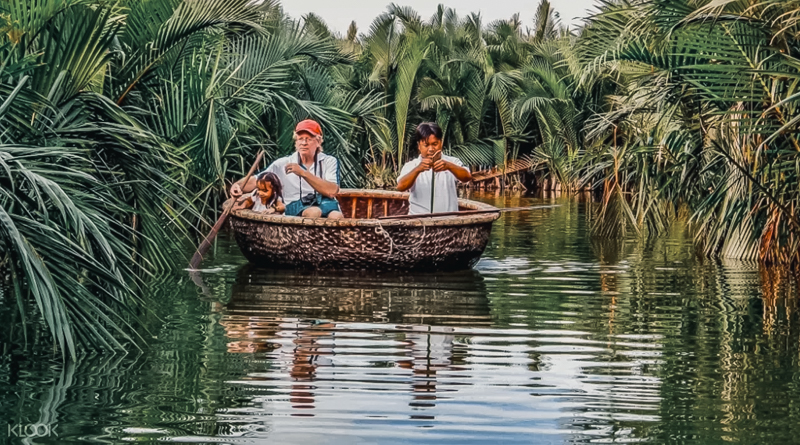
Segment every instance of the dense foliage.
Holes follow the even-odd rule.
[[[584,178],[603,178],[606,205],[598,226],[600,233],[613,234],[626,226],[658,233],[678,214],[686,213],[697,235],[698,244],[707,254],[777,262],[799,261],[800,225],[797,214],[800,197],[797,130],[798,82],[800,78],[800,3],[795,1],[763,0],[740,1],[655,0],[606,3],[584,28],[575,49],[583,71],[579,82],[590,83],[607,76],[616,80],[618,90],[605,98],[605,109],[591,117],[584,133],[590,149],[585,163]]]
[[[224,179],[240,172],[260,148],[273,157],[289,148],[294,121],[312,115],[323,123],[330,141],[329,148],[350,171],[361,168],[357,156],[349,152],[352,135],[381,103],[379,95],[357,94],[331,89],[330,65],[352,62],[331,39],[322,38],[284,16],[278,7],[268,2],[255,6],[248,0],[134,0],[111,3],[95,0],[11,0],[0,3],[0,27],[3,31],[0,58],[0,263],[10,289],[4,301],[22,317],[25,335],[43,319],[58,349],[74,356],[79,343],[96,348],[122,348],[125,341],[136,341],[130,328],[146,305],[135,296],[145,281],[164,271],[184,267],[187,236],[209,208],[218,209]]]

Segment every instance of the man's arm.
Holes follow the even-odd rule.
[[[287,173],[294,173],[302,178],[317,192],[328,198],[333,198],[339,192],[338,177],[338,162],[335,158],[327,157],[325,161],[323,177],[318,176],[310,171],[303,168],[298,164],[294,163],[287,164],[285,168]]]
[[[471,173],[467,168],[459,166],[451,162],[448,162],[448,166],[450,171],[459,181],[464,182],[470,182],[472,179]]]
[[[333,182],[328,181],[313,174],[307,170],[301,170],[303,172],[300,176],[319,193],[329,198],[333,198],[339,191],[339,185]]]
[[[438,172],[448,170],[461,182],[468,182],[472,180],[471,172],[466,168],[458,165],[452,162],[447,161],[443,160],[438,160],[434,165],[434,170]]]
[[[265,170],[259,171],[252,175],[246,185],[244,182],[244,178],[242,178],[232,184],[230,190],[230,195],[235,198],[237,198],[245,193],[251,192],[257,188],[257,175],[265,171],[276,173],[276,162],[271,163]]]
[[[402,192],[407,190],[411,188],[414,184],[416,180],[420,173],[425,170],[420,169],[421,163],[407,174],[403,176],[398,179],[397,190]]]
[[[230,189],[230,195],[235,198],[237,198],[245,193],[252,192],[256,188],[257,184],[257,180],[255,176],[251,176],[246,185],[243,178],[233,183]]]
[[[408,173],[399,178],[397,187],[398,191],[405,191],[411,188],[414,184],[417,178],[421,173],[431,169],[433,162],[430,158],[422,158],[421,162]]]

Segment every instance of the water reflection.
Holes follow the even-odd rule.
[[[490,325],[489,307],[484,280],[480,273],[474,270],[434,274],[324,274],[309,272],[263,269],[247,264],[239,270],[232,290],[230,302],[226,305],[227,313],[262,317],[267,314],[279,317],[301,317],[319,319],[334,319],[338,321],[413,324]]]
[[[313,416],[317,398],[315,382],[330,376],[320,376],[320,368],[334,368],[337,359],[344,366],[357,367],[396,368],[394,375],[398,377],[405,373],[413,396],[409,406],[419,408],[434,407],[437,399],[437,374],[456,369],[460,359],[454,349],[454,326],[489,327],[492,321],[483,277],[475,270],[433,275],[364,274],[353,276],[262,269],[248,265],[239,270],[229,303],[219,309],[228,342],[228,351],[232,353],[263,353],[276,365],[276,371],[267,375],[249,375],[242,380],[289,380],[288,402],[294,411],[291,416]],[[417,419],[433,419],[422,414],[410,416]]]

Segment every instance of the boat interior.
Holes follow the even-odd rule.
[[[341,195],[337,197],[341,208],[345,218],[360,219],[368,219],[386,216],[396,216],[408,214],[409,205],[408,200],[400,198],[361,196],[354,195],[354,196]]]
[[[407,195],[397,192],[387,192],[370,194],[362,191],[354,192],[343,190],[337,197],[341,209],[345,218],[352,219],[369,219],[390,216],[399,216],[408,214],[409,206]],[[459,206],[459,210],[469,210],[469,208],[463,206]]]

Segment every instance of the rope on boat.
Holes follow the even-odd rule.
[[[386,256],[392,256],[392,252],[394,251],[394,241],[390,235],[384,229],[382,224],[378,220],[378,227],[375,228],[375,232],[379,235],[383,235],[387,239],[389,240],[389,254]]]
[[[380,221],[378,219],[378,227],[375,228],[375,233],[383,236],[388,239],[390,248],[389,249],[388,257],[391,257],[392,255],[395,244],[396,244],[388,233],[383,227]],[[412,245],[398,245],[398,247],[409,247],[415,250],[425,239],[427,226],[422,224],[423,233],[418,242]]]
[[[378,221],[378,225],[375,229],[376,234],[382,235],[386,238],[388,239],[390,248],[389,247],[389,252],[387,256],[390,257],[392,256],[394,246],[394,242],[390,235],[388,233],[383,227],[380,221]]]

